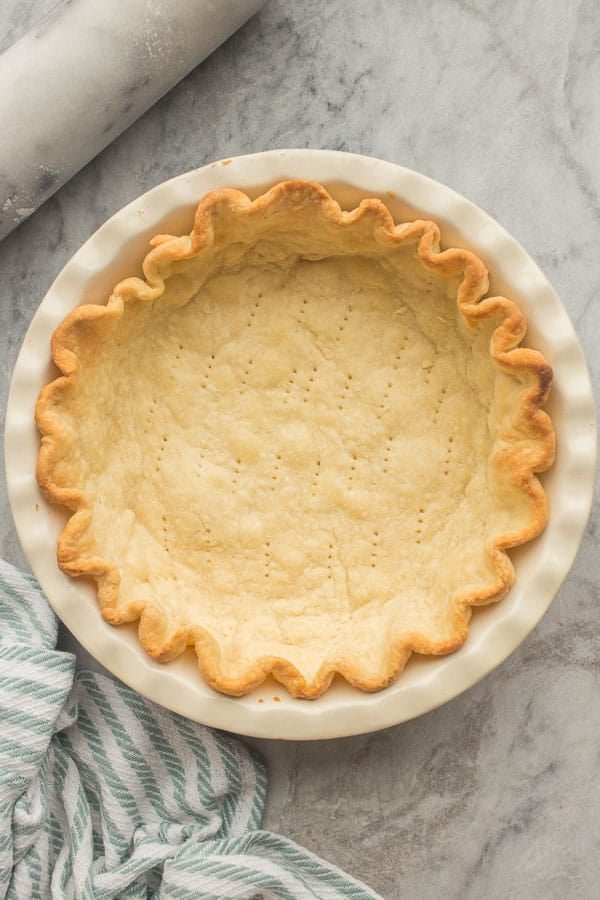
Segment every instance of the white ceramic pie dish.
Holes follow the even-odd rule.
[[[85,648],[112,673],[144,695],[188,717],[216,727],[258,737],[297,739],[318,739],[361,733],[397,724],[428,711],[464,691],[502,662],[533,629],[553,600],[572,563],[589,516],[595,473],[596,435],[593,397],[583,353],[567,314],[548,282],[522,248],[493,220],[463,197],[417,173],[380,160],[330,151],[292,150],[267,152],[218,162],[160,185],[121,210],[96,232],[70,260],[47,293],[31,323],[13,373],[5,426],[7,484],[15,522],[24,553],[57,614]],[[167,666],[153,662],[141,648],[133,626],[114,628],[101,619],[94,585],[66,577],[56,565],[56,541],[67,516],[46,502],[34,478],[39,439],[32,414],[39,390],[53,375],[49,344],[52,331],[72,308],[83,302],[105,302],[113,286],[125,276],[138,273],[150,239],[157,232],[180,233],[189,232],[196,203],[205,193],[219,187],[237,187],[256,197],[268,186],[290,177],[318,180],[348,209],[365,196],[380,196],[398,221],[419,217],[433,218],[442,228],[443,246],[469,246],[484,260],[490,270],[491,290],[515,298],[529,319],[528,343],[543,351],[554,369],[555,381],[549,409],[557,431],[557,461],[542,479],[549,499],[550,522],[542,537],[512,553],[518,579],[508,595],[498,604],[475,611],[465,647],[446,658],[414,658],[394,685],[377,694],[364,694],[337,680],[316,702],[292,699],[283,688],[271,681],[244,698],[233,698],[215,693],[201,680],[192,651]]]

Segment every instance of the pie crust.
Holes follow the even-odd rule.
[[[554,432],[544,406],[553,374],[540,352],[521,346],[527,323],[514,301],[488,296],[487,270],[481,260],[465,249],[441,249],[438,225],[422,220],[396,225],[383,202],[372,198],[345,212],[320,184],[288,180],[254,200],[231,188],[210,193],[199,204],[190,236],[157,235],[143,264],[143,278],[131,277],[116,286],[106,305],[83,305],[73,310],[52,336],[52,355],[61,375],[42,389],[35,412],[42,438],[36,477],[49,500],[72,511],[58,544],[58,562],[64,573],[95,578],[102,616],[113,625],[139,620],[139,641],[153,658],[167,663],[192,645],[203,676],[213,688],[231,695],[245,695],[271,674],[296,697],[315,698],[327,690],[336,672],[361,691],[381,690],[396,678],[411,654],[448,654],[464,644],[473,607],[499,600],[514,582],[514,569],[506,550],[537,537],[547,522],[547,500],[537,476],[554,461]]]

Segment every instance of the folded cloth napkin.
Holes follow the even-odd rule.
[[[76,673],[73,655],[55,650],[58,622],[33,578],[0,561],[0,898],[79,898],[95,900],[114,898],[147,898],[179,900],[305,898],[378,900],[373,891],[289,840],[260,829],[267,779],[262,763],[240,741],[182,718],[148,701],[116,681],[92,672]]]

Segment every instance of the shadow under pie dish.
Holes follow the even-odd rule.
[[[441,250],[438,226],[425,220],[396,225],[382,201],[372,199],[345,213],[318,183],[283,182],[254,200],[231,188],[212,192],[200,202],[191,236],[158,235],[144,263],[144,279],[129,278],[117,285],[106,305],[79,306],[54,333],[53,358],[62,375],[42,390],[35,413],[43,438],[36,473],[47,498],[73,511],[57,548],[60,567],[69,574],[94,576],[103,617],[115,625],[139,619],[140,642],[154,658],[167,662],[192,644],[205,679],[216,689],[236,696],[252,690],[270,673],[298,697],[316,697],[327,689],[335,672],[363,691],[383,689],[399,674],[411,653],[446,654],[465,642],[472,607],[501,599],[515,576],[506,550],[536,537],[547,522],[546,498],[536,476],[552,463],[555,437],[543,406],[551,383],[551,369],[539,352],[520,346],[527,324],[517,305],[504,297],[488,297],[484,263],[466,249]]]

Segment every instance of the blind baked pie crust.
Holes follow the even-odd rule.
[[[114,625],[139,620],[139,639],[150,656],[166,663],[193,645],[203,677],[217,690],[236,696],[249,692],[271,674],[296,697],[313,698],[324,692],[337,672],[362,691],[381,690],[395,679],[412,653],[447,654],[464,644],[473,607],[499,600],[513,583],[514,570],[506,550],[535,538],[547,523],[547,500],[536,474],[550,467],[554,454],[554,431],[544,406],[553,372],[540,352],[521,346],[527,323],[514,301],[489,296],[486,267],[471,251],[441,248],[439,227],[423,220],[396,225],[383,202],[371,198],[347,213],[316,182],[283,181],[254,201],[230,188],[209,193],[199,204],[190,236],[157,235],[143,265],[144,278],[130,277],[116,286],[106,305],[85,305],[73,310],[52,336],[52,355],[61,375],[41,390],[35,415],[42,437],[36,476],[48,499],[72,511],[58,544],[58,562],[64,573],[95,578],[103,617]]]

